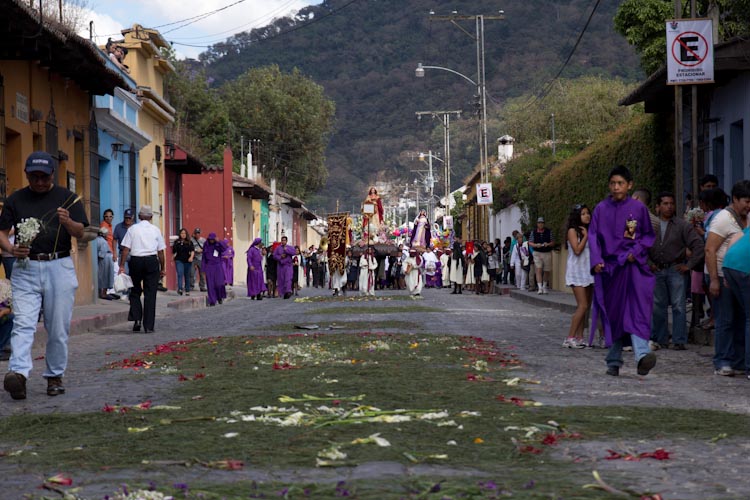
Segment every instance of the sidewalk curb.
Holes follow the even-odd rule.
[[[511,298],[533,305],[555,309],[564,313],[573,314],[577,307],[574,305],[561,302],[556,299],[557,291],[549,295],[539,295],[535,293],[524,292],[517,289],[511,289],[510,294]]]

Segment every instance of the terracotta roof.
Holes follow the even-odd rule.
[[[45,19],[40,23],[39,13],[20,0],[0,0],[0,60],[25,60],[38,61],[39,65],[70,79],[83,89],[94,95],[112,94],[115,87],[130,88],[130,84],[116,71],[107,67],[107,59],[103,52],[92,42],[81,37],[59,23]]]

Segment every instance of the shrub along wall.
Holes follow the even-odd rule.
[[[581,152],[561,162],[549,171],[539,185],[537,206],[527,206],[531,221],[541,215],[545,217],[548,226],[554,233],[556,242],[562,242],[569,213],[575,204],[583,203],[592,208],[608,194],[608,173],[616,165],[624,165],[633,172],[634,188],[645,187],[651,190],[653,195],[663,190],[669,190],[673,186],[674,164],[669,126],[663,115],[639,115],[631,121],[615,130],[602,136]]]

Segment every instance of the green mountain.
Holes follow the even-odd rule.
[[[494,150],[495,138],[510,132],[502,130],[500,116],[504,99],[533,92],[540,94],[565,61],[596,3],[597,9],[562,77],[571,78],[587,74],[619,77],[631,81],[641,77],[635,52],[613,29],[612,20],[620,2],[583,0],[508,0],[501,2],[462,0],[329,0],[302,10],[293,18],[276,19],[270,26],[236,35],[201,55],[210,75],[218,84],[236,77],[250,67],[278,64],[284,72],[297,68],[320,84],[337,105],[336,127],[327,152],[328,182],[308,204],[322,213],[334,209],[338,199],[343,210],[358,206],[369,184],[378,179],[411,180],[415,176],[408,171],[420,165],[403,152],[442,149],[442,127],[428,118],[417,122],[414,112],[428,110],[465,110],[461,120],[457,122],[451,149],[453,160],[452,186],[457,186],[478,161],[476,121],[473,105],[476,89],[462,78],[445,71],[427,70],[424,78],[415,78],[416,63],[450,68],[476,80],[476,49],[474,20],[452,22],[437,20],[432,14],[497,15],[502,8],[505,20],[485,20],[485,46],[487,89],[493,100],[488,107],[490,150]]]

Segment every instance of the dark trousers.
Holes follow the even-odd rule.
[[[160,265],[157,256],[151,256],[141,257],[131,256],[129,264],[129,274],[133,282],[133,286],[130,291],[130,309],[128,317],[128,321],[142,321],[143,327],[148,330],[154,330],[157,288],[160,276]],[[141,294],[144,295],[143,305],[141,302]]]

